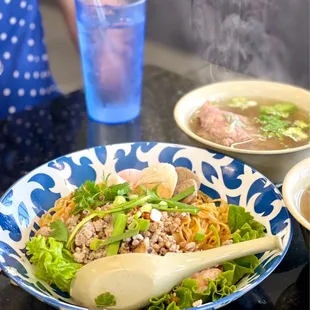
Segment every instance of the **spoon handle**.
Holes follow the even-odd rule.
[[[278,236],[269,236],[266,237],[225,246],[209,250],[198,252],[182,254],[167,254],[163,259],[167,259],[166,263],[173,264],[174,268],[173,269],[181,274],[186,277],[191,275],[196,272],[221,264],[221,263],[250,255],[272,250],[282,250],[282,245]]]

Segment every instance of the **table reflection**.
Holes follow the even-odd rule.
[[[141,122],[140,117],[128,123],[117,125],[107,125],[96,122],[89,119],[88,122],[88,139],[87,143],[88,147],[92,147],[100,145],[113,144],[128,142],[137,142],[142,141],[141,126]]]

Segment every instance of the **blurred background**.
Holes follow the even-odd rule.
[[[145,63],[159,66],[170,71],[196,79],[203,84],[206,80],[218,81],[231,79],[230,70],[245,75],[271,80],[285,82],[304,87],[309,88],[310,29],[309,16],[310,7],[309,0],[148,0],[147,33],[145,52]],[[78,54],[72,44],[60,12],[54,0],[39,0],[44,21],[46,38],[52,71],[61,89],[65,92],[73,91],[82,86],[82,79]],[[227,68],[226,72],[219,72],[213,64]]]

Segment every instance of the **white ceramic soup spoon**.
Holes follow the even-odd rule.
[[[184,279],[199,271],[215,266],[224,262],[232,260],[249,255],[272,250],[282,250],[281,240],[276,236],[269,236],[258,239],[225,246],[219,247],[211,250],[189,253],[169,253],[164,256],[160,256],[147,254],[131,253],[107,257],[96,260],[82,267],[77,274],[71,285],[71,295],[77,304],[92,309],[98,309],[95,302],[96,297],[104,293],[110,293],[116,298],[116,305],[110,308],[121,310],[135,310],[147,306],[151,297],[160,296],[169,291]]]

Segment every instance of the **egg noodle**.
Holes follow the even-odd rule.
[[[212,200],[212,199],[201,192],[198,192],[198,198],[192,204],[200,208],[200,212],[196,215],[191,215],[182,220],[180,230],[172,235],[182,250],[189,242],[195,242],[199,250],[205,250],[217,247],[220,239],[220,244],[231,239],[231,232],[228,223],[228,218],[229,206],[227,202],[221,199]],[[77,204],[74,202],[74,198],[72,194],[61,198],[56,201],[54,207],[49,210],[40,218],[39,223],[40,227],[48,226],[53,222],[59,219],[65,222],[68,220]],[[203,241],[195,240],[197,233],[202,233],[204,236]]]
[[[197,200],[193,204],[200,208],[200,212],[196,215],[190,215],[190,217],[182,220],[180,232],[174,233],[174,237],[182,249],[185,245],[191,242],[196,242],[199,250],[205,250],[218,247],[218,243],[222,244],[226,241],[231,239],[231,231],[228,225],[228,218],[229,206],[227,202],[221,199],[213,200],[199,191]],[[197,233],[201,233],[205,236],[202,241],[196,240]]]
[[[70,194],[70,195],[60,198],[55,202],[54,206],[50,209],[39,219],[39,223],[40,227],[43,227],[51,225],[50,224],[58,219],[63,220],[61,221],[66,222],[72,214],[73,211],[77,205],[74,201],[73,194]]]

